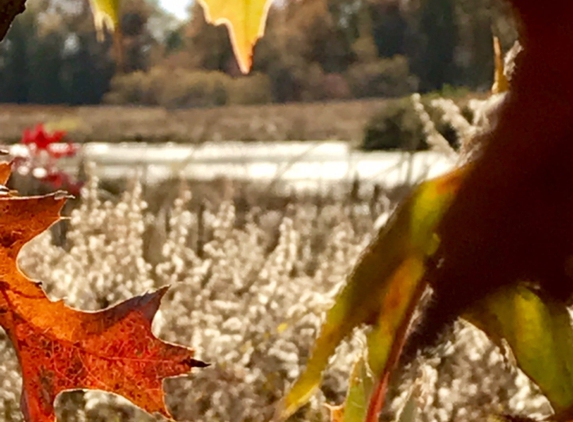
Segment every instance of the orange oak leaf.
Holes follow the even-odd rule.
[[[0,162],[0,185],[6,185],[7,182],[11,174],[11,163],[9,162]]]
[[[152,335],[151,324],[167,288],[135,297],[104,310],[93,312],[84,312],[68,307],[61,300],[54,302],[48,299],[40,284],[31,281],[19,271],[16,261],[19,252],[24,244],[60,220],[60,212],[67,197],[58,193],[39,197],[0,197],[0,213],[2,220],[0,227],[0,325],[4,328],[15,348],[22,371],[23,383],[21,406],[26,422],[54,421],[55,415],[53,405],[57,395],[64,391],[83,389],[97,389],[122,395],[146,411],[171,417],[165,405],[162,384],[164,378],[188,374],[193,367],[206,367],[206,363],[193,359],[194,350],[165,342]],[[4,168],[0,163],[0,183]]]

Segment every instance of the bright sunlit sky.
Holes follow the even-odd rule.
[[[192,0],[159,0],[160,5],[165,9],[180,19],[184,19],[187,15],[187,10]]]

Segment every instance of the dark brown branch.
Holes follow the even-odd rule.
[[[0,0],[0,40],[4,39],[5,35],[6,35],[11,24],[16,16],[21,13],[25,10],[25,0]]]

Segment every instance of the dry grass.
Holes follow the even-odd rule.
[[[324,314],[374,230],[374,220],[399,193],[378,193],[375,197],[356,186],[346,187],[346,195],[336,191],[327,197],[279,198],[264,190],[247,190],[219,180],[220,185],[190,187],[174,182],[155,191],[133,182],[115,196],[108,191],[104,202],[96,179],[90,179],[72,216],[65,236],[60,232],[47,232],[24,247],[20,259],[21,269],[43,282],[50,296],[82,309],[98,309],[164,284],[173,285],[154,323],[154,331],[166,340],[195,347],[198,358],[213,363],[211,367],[166,383],[168,405],[178,419],[211,422],[268,422],[277,401],[303,368]],[[547,414],[550,406],[521,372],[510,366],[502,353],[477,330],[461,323],[440,354],[401,371],[392,382],[383,421],[393,421],[415,382],[418,387],[419,422],[452,422],[485,421],[490,413]],[[154,421],[119,397],[96,392],[62,394],[57,409],[61,421]],[[358,332],[338,349],[319,393],[294,418],[299,421],[327,422],[328,418],[322,403],[342,401],[350,368],[363,345],[363,333]],[[22,420],[17,406],[21,383],[15,355],[5,338],[0,338],[0,412],[7,421]],[[492,104],[486,102],[483,108],[484,125],[455,125],[471,140],[487,129]],[[438,104],[454,124],[460,113],[449,104]]]
[[[177,419],[210,422],[268,422],[275,403],[303,368],[322,317],[373,230],[373,220],[385,208],[366,194],[350,197],[341,195],[324,198],[291,198],[280,205],[276,200],[252,202],[228,187],[226,195],[193,200],[186,185],[172,184],[171,193],[160,199],[149,190],[145,195],[161,204],[150,210],[143,198],[145,188],[134,182],[114,200],[103,201],[94,178],[85,188],[79,206],[71,214],[70,228],[62,247],[55,245],[49,231],[25,247],[20,258],[21,268],[35,278],[43,280],[50,296],[82,309],[98,309],[164,284],[172,284],[154,324],[154,331],[163,339],[195,347],[198,357],[214,364],[188,377],[166,382],[167,402]],[[490,411],[534,412],[548,409],[543,398],[535,394],[524,376],[509,368],[496,348],[473,329],[466,327],[457,331],[456,350],[449,348],[444,358],[435,358],[422,365],[424,400],[420,422],[479,421]],[[62,394],[56,407],[61,421],[155,421],[117,396],[96,392]],[[319,394],[296,417],[296,421],[328,421],[322,402],[343,400],[348,372],[363,341],[359,332],[339,349]],[[4,337],[0,341],[0,412],[7,421],[22,420],[17,406],[21,383],[15,355]],[[392,404],[383,418],[390,421],[420,370],[411,368],[392,386]]]
[[[76,142],[99,141],[113,142],[134,141],[159,142],[169,141],[197,143],[207,141],[232,140],[318,140],[333,139],[357,141],[361,139],[364,125],[375,111],[384,106],[385,99],[323,103],[272,104],[259,106],[230,106],[214,108],[169,110],[157,107],[104,106],[80,107],[0,105],[0,124],[3,129],[1,142],[18,142],[24,128],[33,126],[40,122],[55,122],[70,129],[70,137]]]

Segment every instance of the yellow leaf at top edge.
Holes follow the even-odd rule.
[[[121,0],[90,0],[90,6],[91,6],[94,19],[94,24],[96,28],[97,39],[101,41],[103,37],[105,29],[114,30],[119,26],[119,18],[120,14],[119,12]]]
[[[207,22],[217,25],[223,24],[227,26],[233,48],[239,67],[244,74],[248,73],[252,66],[252,57],[254,47],[258,39],[262,37],[264,33],[267,16],[272,0],[198,0],[204,10]]]

